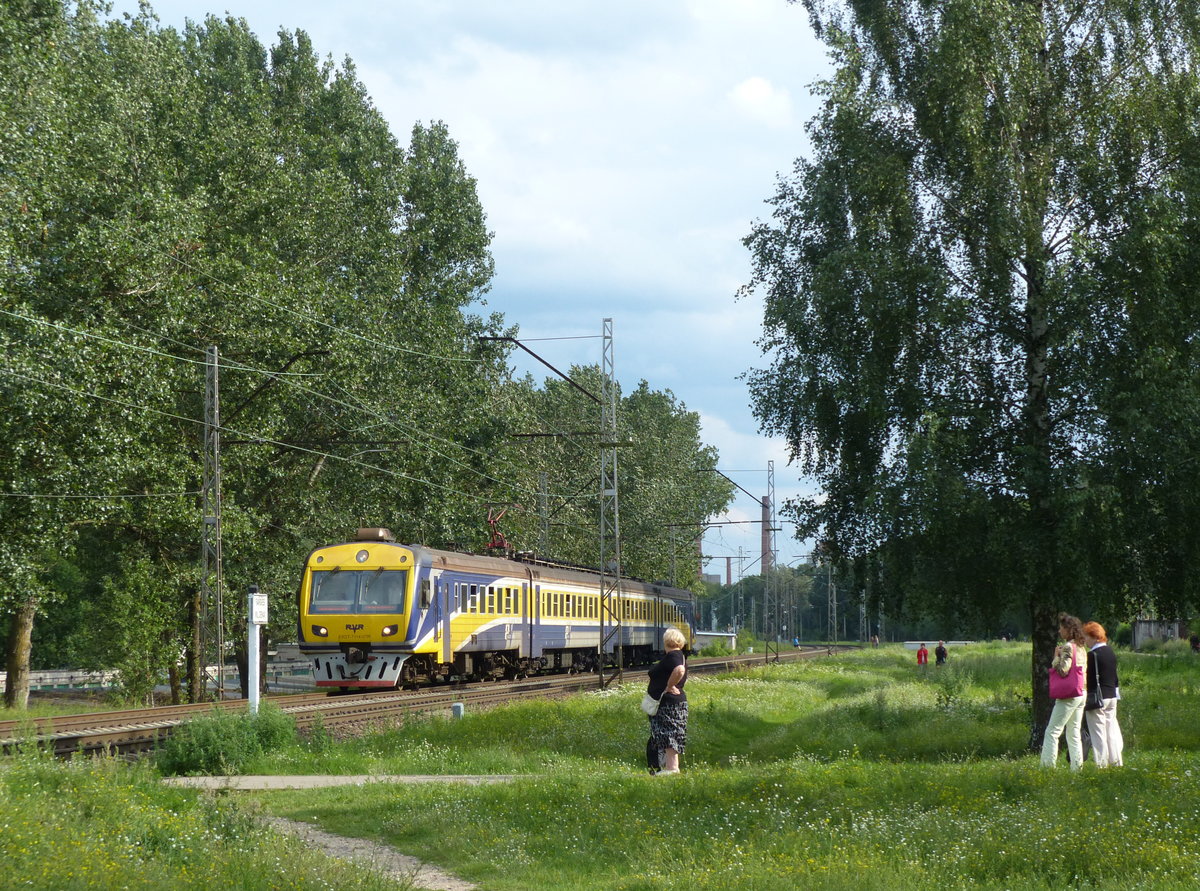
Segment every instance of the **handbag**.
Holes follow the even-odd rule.
[[[652,716],[656,715],[661,703],[661,696],[658,700],[646,693],[641,702],[640,707],[648,716]]]
[[[1096,658],[1092,656],[1089,660],[1089,679],[1087,690],[1087,698],[1085,704],[1085,710],[1094,710],[1102,708],[1104,703],[1101,686],[1100,685],[1098,664]]]
[[[1071,643],[1072,658],[1070,670],[1066,676],[1061,676],[1052,665],[1049,669],[1049,694],[1051,699],[1067,699],[1076,698],[1084,694],[1085,687],[1082,667],[1077,663],[1075,643]]]

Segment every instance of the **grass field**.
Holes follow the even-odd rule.
[[[232,875],[261,877],[239,887],[345,887],[318,858],[255,829],[246,814],[258,809],[318,824],[329,832],[384,841],[491,889],[994,888],[1196,888],[1200,850],[1200,658],[1120,654],[1127,766],[1103,771],[1044,770],[1028,750],[1028,645],[997,644],[952,651],[950,666],[918,675],[911,652],[891,647],[809,663],[762,667],[730,677],[689,679],[689,743],[680,776],[652,779],[641,767],[647,728],[634,687],[551,702],[520,704],[452,720],[417,719],[344,744],[319,736],[308,743],[278,748],[243,765],[244,773],[514,773],[528,775],[506,785],[373,786],[216,799],[157,788],[147,770],[110,765],[59,767],[29,755],[0,778],[0,842],[11,877],[33,877],[32,887],[61,887],[35,871],[74,849],[81,818],[104,829],[86,843],[87,862],[123,864],[127,887],[221,887],[205,869],[226,860]],[[354,887],[396,887],[370,875]],[[72,811],[62,819],[47,816],[64,799]]]

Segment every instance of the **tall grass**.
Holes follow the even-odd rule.
[[[0,887],[56,891],[67,889],[246,889],[252,891],[287,888],[316,889],[360,888],[369,891],[408,887],[375,876],[371,870],[328,859],[294,841],[264,830],[241,803],[163,786],[154,770],[113,760],[82,760],[63,764],[33,750],[6,762],[0,773],[0,856],[4,864]]]
[[[639,770],[646,726],[635,714],[638,690],[591,694],[564,702],[517,705],[453,721],[416,721],[346,746],[341,757],[356,771],[471,771],[488,766],[533,774],[513,784],[485,787],[435,786],[275,794],[266,805],[296,818],[316,820],[331,831],[376,838],[450,868],[488,888],[882,888],[1194,888],[1195,838],[1200,837],[1200,798],[1193,792],[1200,777],[1200,730],[1185,718],[1162,720],[1161,698],[1184,717],[1200,703],[1200,660],[1172,665],[1121,654],[1126,697],[1121,710],[1129,746],[1125,768],[1076,774],[1042,769],[1027,748],[1029,652],[1017,644],[953,650],[949,665],[918,672],[910,653],[895,647],[796,665],[763,666],[718,680],[696,676],[689,681],[690,737],[682,776],[651,779]],[[315,771],[320,761],[292,751],[292,767]]]
[[[1200,726],[1200,658],[1120,653],[1127,766],[1117,769],[1045,770],[1028,750],[1028,647],[1011,644],[952,649],[948,666],[918,671],[911,652],[889,647],[807,663],[761,666],[725,678],[691,677],[689,742],[679,777],[649,778],[641,765],[647,729],[635,685],[551,702],[525,703],[450,719],[413,719],[342,744],[324,735],[248,755],[240,770],[249,773],[516,773],[517,781],[495,785],[370,786],[213,799],[196,792],[159,788],[148,770],[109,763],[57,765],[29,754],[0,774],[0,844],[11,884],[39,888],[126,887],[389,887],[380,878],[341,872],[311,851],[258,829],[247,814],[257,808],[319,824],[328,831],[383,841],[493,889],[928,889],[1180,889],[1196,887],[1195,860],[1200,829]]]

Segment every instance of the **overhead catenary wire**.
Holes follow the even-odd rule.
[[[40,499],[73,499],[116,500],[146,498],[174,498],[195,496],[200,494],[199,490],[191,491],[164,493],[152,493],[66,494],[26,493],[0,492],[0,497]]]
[[[429,444],[415,436],[408,427],[388,418],[377,410],[361,403],[353,404],[314,390],[290,379],[296,376],[312,376],[304,373],[298,374],[261,369],[223,358],[220,362],[220,368],[251,372],[281,379],[284,384],[291,386],[309,395],[348,409],[365,413],[401,432],[411,443],[430,449]],[[95,333],[1,309],[0,313],[32,323],[48,326],[57,330],[163,358],[196,365],[205,365],[205,360],[178,356],[148,347],[119,340]],[[489,476],[442,452],[431,449],[436,454],[489,482],[531,495],[539,494],[534,490]],[[486,453],[418,429],[428,440],[438,442],[483,457],[490,457]],[[581,496],[558,493],[547,493],[556,498],[576,498]]]
[[[378,472],[385,475],[428,486],[481,504],[494,503],[494,499],[464,492],[449,486],[391,469],[322,451],[276,440],[269,437],[249,433],[222,425],[220,430],[267,445],[320,457]],[[8,368],[0,368],[0,372],[38,384],[71,393],[75,395],[107,402],[147,412],[198,426],[204,425],[201,420],[164,411],[140,404],[71,387],[64,384],[29,376]],[[513,505],[516,510],[534,516],[534,512],[519,505]],[[31,495],[27,497],[48,497]]]

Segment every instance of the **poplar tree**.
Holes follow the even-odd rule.
[[[1200,23],[1200,9],[1183,0],[804,0],[812,26],[829,47],[835,73],[819,86],[823,107],[811,124],[812,151],[778,182],[771,221],[758,223],[746,240],[755,268],[746,290],[765,297],[763,349],[770,363],[748,376],[763,429],[786,437],[801,467],[821,481],[822,496],[791,505],[804,535],[820,536],[840,559],[864,564],[887,610],[934,611],[972,629],[1015,605],[1026,611],[1033,629],[1031,744],[1038,745],[1049,713],[1046,674],[1060,608],[1124,617],[1150,605],[1170,614],[1197,602],[1196,549],[1186,531],[1196,523],[1199,306],[1195,297]]]

